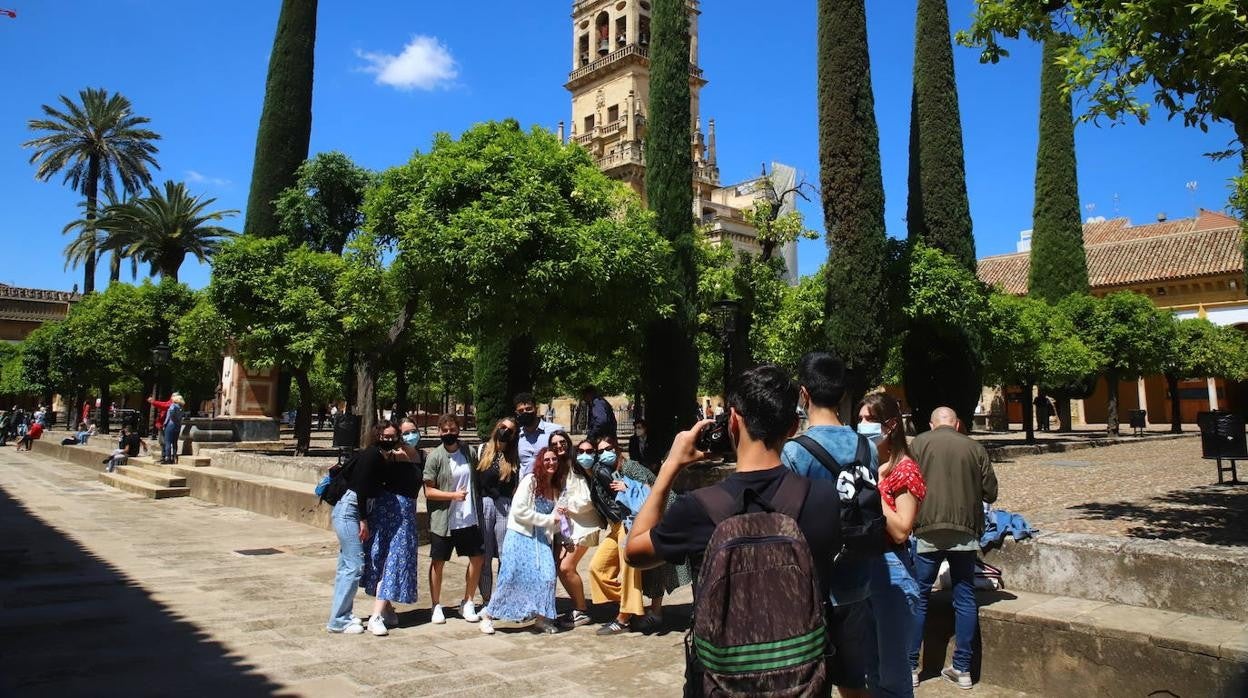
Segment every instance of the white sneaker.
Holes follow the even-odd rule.
[[[339,629],[327,628],[327,632],[334,634],[343,634],[350,635],[363,634],[365,631],[364,627],[358,618],[353,618],[353,620],[347,625]]]
[[[388,635],[388,630],[382,616],[374,615],[369,618],[367,626],[368,631],[377,636],[384,636]]]
[[[912,688],[918,688],[920,683],[919,674],[919,670],[913,669],[911,673],[912,677]]]
[[[953,683],[962,689],[971,689],[973,685],[970,673],[966,671],[960,671],[950,666],[942,670],[941,675],[946,679]]]
[[[469,622],[478,622],[480,618],[476,611],[474,603],[470,600],[467,600],[463,602],[461,609],[461,614],[464,619]]]
[[[434,624],[445,624],[446,620],[442,606],[439,604],[434,604],[432,611],[431,622]]]
[[[388,608],[383,611],[382,618],[383,621],[387,627],[399,627],[399,619],[396,611],[391,608]]]
[[[492,621],[488,618],[484,618],[480,621],[479,626],[480,631],[484,634],[491,635],[495,633],[495,629]]]

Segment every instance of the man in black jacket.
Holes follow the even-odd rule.
[[[588,386],[583,390],[582,395],[583,402],[588,406],[588,415],[586,431],[588,438],[596,440],[606,436],[617,437],[617,423],[613,409],[608,401],[592,386]]]

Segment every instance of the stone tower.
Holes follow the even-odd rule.
[[[572,93],[571,139],[589,150],[601,168],[611,176],[626,182],[644,197],[644,143],[649,89],[650,2],[646,0],[576,0],[573,4],[572,69],[565,87]],[[706,82],[698,65],[698,34],[699,0],[689,0],[691,108],[693,118],[691,144],[695,169],[695,187],[707,196],[720,182],[715,159],[713,129],[709,148],[701,131],[699,115],[699,94]]]

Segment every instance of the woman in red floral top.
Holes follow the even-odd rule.
[[[909,452],[899,404],[896,399],[883,392],[866,396],[860,410],[860,432],[879,434],[876,443],[879,459],[879,490],[883,504],[889,546],[883,557],[883,564],[872,565],[871,606],[876,623],[879,661],[878,692],[886,696],[913,696],[913,687],[917,685],[917,673],[909,664],[908,647],[917,619],[913,609],[920,593],[913,570],[908,541],[926,490],[920,470]]]

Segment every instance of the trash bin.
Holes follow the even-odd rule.
[[[1245,431],[1245,418],[1239,414],[1218,410],[1197,413],[1197,423],[1201,431],[1202,458],[1217,461],[1219,484],[1223,483],[1224,472],[1230,474],[1232,484],[1240,484],[1237,478],[1236,461],[1240,459],[1248,459],[1248,436]],[[1222,460],[1229,460],[1230,466],[1223,466]]]
[[[1142,436],[1147,427],[1147,414],[1146,410],[1137,410],[1128,411],[1128,419],[1129,425],[1135,432],[1135,436]]]
[[[332,447],[346,449],[359,449],[359,435],[361,418],[358,414],[339,414],[334,425]]]

